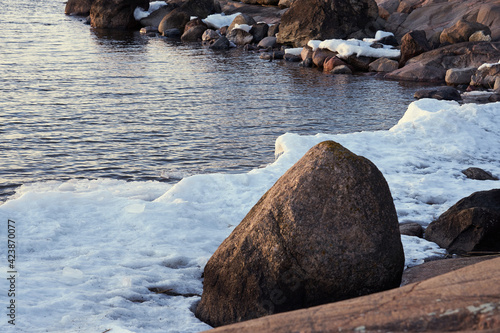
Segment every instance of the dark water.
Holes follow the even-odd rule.
[[[275,138],[287,132],[306,134],[339,133],[368,130],[388,129],[397,122],[413,99],[414,87],[370,77],[325,75],[313,69],[303,69],[292,63],[262,61],[256,54],[234,50],[227,52],[214,52],[195,45],[182,45],[159,37],[151,38],[135,33],[96,31],[77,18],[64,16],[65,3],[60,0],[20,0],[16,1],[1,1],[0,23],[2,27],[0,70],[0,202],[20,184],[54,179],[89,178],[172,181],[191,174],[213,172],[243,172],[273,161]]]

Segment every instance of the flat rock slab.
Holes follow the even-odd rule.
[[[496,332],[500,331],[500,258],[488,260],[442,275],[423,281],[410,284],[400,288],[340,302],[265,317],[241,323],[220,327],[210,332],[315,332],[352,331],[417,331],[421,332],[454,331],[482,331]]]

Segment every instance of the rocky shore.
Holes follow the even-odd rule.
[[[68,0],[65,10],[66,14],[87,16],[88,22],[96,29],[136,29],[153,38],[161,37],[178,39],[186,43],[200,43],[212,49],[228,49],[232,47],[243,47],[250,52],[258,53],[263,60],[280,60],[296,62],[301,66],[316,68],[328,74],[339,75],[362,73],[397,80],[425,82],[452,87],[443,90],[418,92],[415,97],[423,97],[480,102],[492,102],[500,100],[500,4],[497,0],[477,0],[464,2],[457,0],[440,1],[430,0],[332,0],[324,2],[314,0],[248,0],[237,2],[229,0],[174,0],[149,2],[145,0]]]

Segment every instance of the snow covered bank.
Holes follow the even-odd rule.
[[[363,41],[355,39],[344,40],[340,39],[332,39],[323,41],[315,40],[309,41],[307,45],[314,50],[318,48],[323,49],[327,49],[333,52],[337,52],[339,57],[343,58],[347,58],[352,55],[379,58],[383,57],[390,58],[398,58],[400,55],[400,50],[395,49],[391,46],[385,45],[381,48],[375,48],[371,47],[372,41]]]
[[[288,133],[276,139],[277,160],[266,167],[243,174],[213,174],[188,177],[174,185],[152,182],[128,182],[109,180],[74,180],[66,182],[39,183],[19,188],[16,195],[0,207],[0,220],[16,220],[16,268],[18,272],[16,300],[17,307],[16,330],[27,332],[102,332],[110,328],[114,332],[195,332],[210,328],[195,318],[190,310],[200,298],[191,294],[202,294],[202,269],[214,251],[271,185],[311,147],[324,140],[337,141],[355,153],[366,157],[376,164],[387,179],[393,195],[400,222],[413,221],[426,225],[461,198],[474,192],[498,187],[498,182],[469,180],[460,171],[471,166],[480,167],[500,176],[500,103],[476,105],[425,99],[411,104],[400,122],[388,131],[364,132],[339,135],[323,134],[304,136]],[[407,266],[421,263],[424,258],[443,253],[436,245],[414,237],[402,236]],[[152,288],[185,294],[191,297],[174,296],[153,292]],[[1,251],[2,271],[8,272],[6,251]],[[6,292],[0,295],[2,305],[10,302]],[[7,290],[7,280],[3,278],[1,288]],[[2,330],[10,329],[4,319]]]

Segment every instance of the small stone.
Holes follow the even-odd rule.
[[[399,64],[397,61],[386,58],[378,58],[378,59],[369,64],[369,71],[374,72],[391,72],[399,68]]]
[[[491,173],[480,168],[472,167],[471,167],[467,169],[462,171],[462,172],[467,178],[475,180],[498,180],[498,178],[493,176]]]
[[[268,48],[272,48],[276,47],[276,37],[265,37],[258,43],[258,47],[267,49]]]
[[[474,67],[470,67],[468,68],[458,68],[448,69],[446,72],[445,80],[448,85],[458,85],[469,84],[471,80],[472,75],[474,75],[477,69]]]
[[[414,222],[407,222],[403,223],[400,223],[399,226],[400,234],[403,235],[413,236],[417,237],[422,238],[424,230],[422,226],[418,223]]]
[[[453,100],[458,101],[463,100],[458,90],[452,87],[439,87],[437,88],[429,89],[425,89],[419,90],[415,92],[414,97],[418,99],[427,98],[431,98],[441,100]]]

